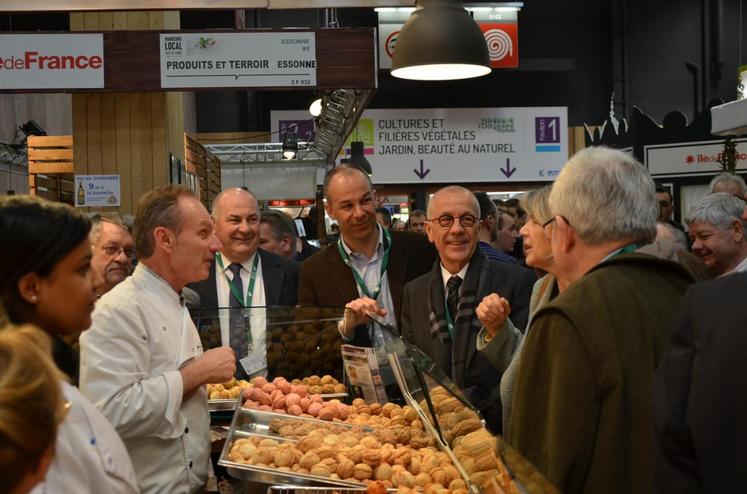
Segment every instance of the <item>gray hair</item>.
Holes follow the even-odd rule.
[[[730,228],[734,221],[739,221],[744,226],[745,223],[742,216],[745,206],[744,201],[726,192],[718,193],[707,195],[691,208],[684,221],[689,225],[694,222],[701,222],[709,224],[721,230],[726,230]]]
[[[552,214],[549,205],[549,198],[552,188],[550,184],[541,188],[531,190],[522,195],[520,199],[520,205],[531,218],[542,224],[552,219]]]
[[[101,232],[103,222],[114,224],[118,226],[130,233],[132,233],[132,229],[131,222],[129,225],[124,217],[117,213],[95,213],[90,216],[92,226],[89,235],[89,239],[92,245],[96,243]]]
[[[677,250],[681,250],[688,251],[688,246],[686,234],[681,230],[672,225],[667,222],[659,221],[657,224],[668,231],[672,237]]]
[[[659,212],[654,183],[646,169],[633,157],[623,152],[601,146],[583,149],[574,155],[563,167],[553,186],[549,199],[552,214],[563,216],[584,242],[590,245],[596,245],[611,241],[630,240],[639,243],[650,243],[656,237],[656,225]]]
[[[711,194],[714,193],[714,189],[716,185],[722,182],[730,182],[734,183],[739,187],[741,191],[743,196],[747,191],[747,185],[742,177],[738,175],[727,172],[721,172],[714,177],[709,184],[709,190]]]

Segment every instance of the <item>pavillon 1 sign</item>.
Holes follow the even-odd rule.
[[[359,140],[364,142],[364,151],[373,169],[374,183],[442,183],[528,181],[553,181],[568,157],[567,107],[530,107],[525,108],[423,109],[373,109],[364,111],[348,141]],[[308,112],[296,111],[273,111],[271,117],[272,129],[279,132],[294,125],[301,129],[301,122],[308,119]]]
[[[104,88],[104,69],[103,34],[38,34],[28,35],[14,34],[12,35],[0,35],[0,89],[92,88]]]

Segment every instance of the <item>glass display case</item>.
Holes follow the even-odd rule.
[[[249,376],[261,374],[271,379],[281,376],[289,380],[298,379],[314,375],[330,375],[338,381],[343,381],[342,362],[340,355],[341,340],[337,326],[343,315],[343,308],[282,307],[226,308],[192,308],[190,314],[196,326],[205,350],[224,345],[242,348],[240,358],[245,364],[245,370]],[[236,333],[245,335],[243,341],[237,341]]]
[[[486,428],[483,418],[452,380],[420,350],[404,343],[389,326],[382,325],[376,329],[385,333],[385,344],[376,349],[376,360],[387,367],[391,378],[398,386],[403,403],[367,403],[347,397],[340,402],[320,401],[319,407],[343,411],[326,420],[303,413],[296,417],[270,411],[246,409],[240,398],[219,463],[237,477],[273,484],[328,485],[351,488],[357,483],[383,479],[387,486],[404,489],[424,488],[430,484],[440,484],[453,493],[552,493],[557,492],[529,463]],[[286,328],[276,336],[270,328],[266,345],[286,344],[294,340],[283,336],[292,333],[288,328],[295,327],[295,338],[302,331],[311,339],[311,329],[322,329],[318,321],[301,318],[289,312],[272,320],[278,322],[277,329]],[[315,343],[304,347],[311,354],[326,346],[324,338],[315,338]],[[293,369],[294,361],[271,366],[268,357],[268,369],[275,369],[269,376],[277,376],[277,369]],[[342,314],[338,310],[336,318],[331,314],[325,325],[336,330],[336,322]],[[291,359],[300,348],[281,349],[286,359]],[[378,413],[386,419],[373,420]],[[321,355],[304,361],[320,360]],[[429,467],[415,466],[417,462]]]

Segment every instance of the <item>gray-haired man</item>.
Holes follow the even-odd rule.
[[[716,276],[735,271],[747,271],[747,240],[745,240],[745,222],[742,217],[745,207],[744,201],[726,192],[721,192],[706,196],[690,210],[685,220],[689,228],[689,234],[693,242],[692,250]]]

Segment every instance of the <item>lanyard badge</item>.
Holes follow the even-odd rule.
[[[343,261],[351,270],[357,284],[365,295],[370,298],[376,300],[380,293],[383,276],[387,270],[391,248],[391,234],[385,229],[383,229],[384,239],[384,253],[382,261],[380,274],[378,282],[373,292],[370,292],[363,279],[354,267],[353,267],[349,257],[343,246],[342,237],[338,240],[337,248]]]

